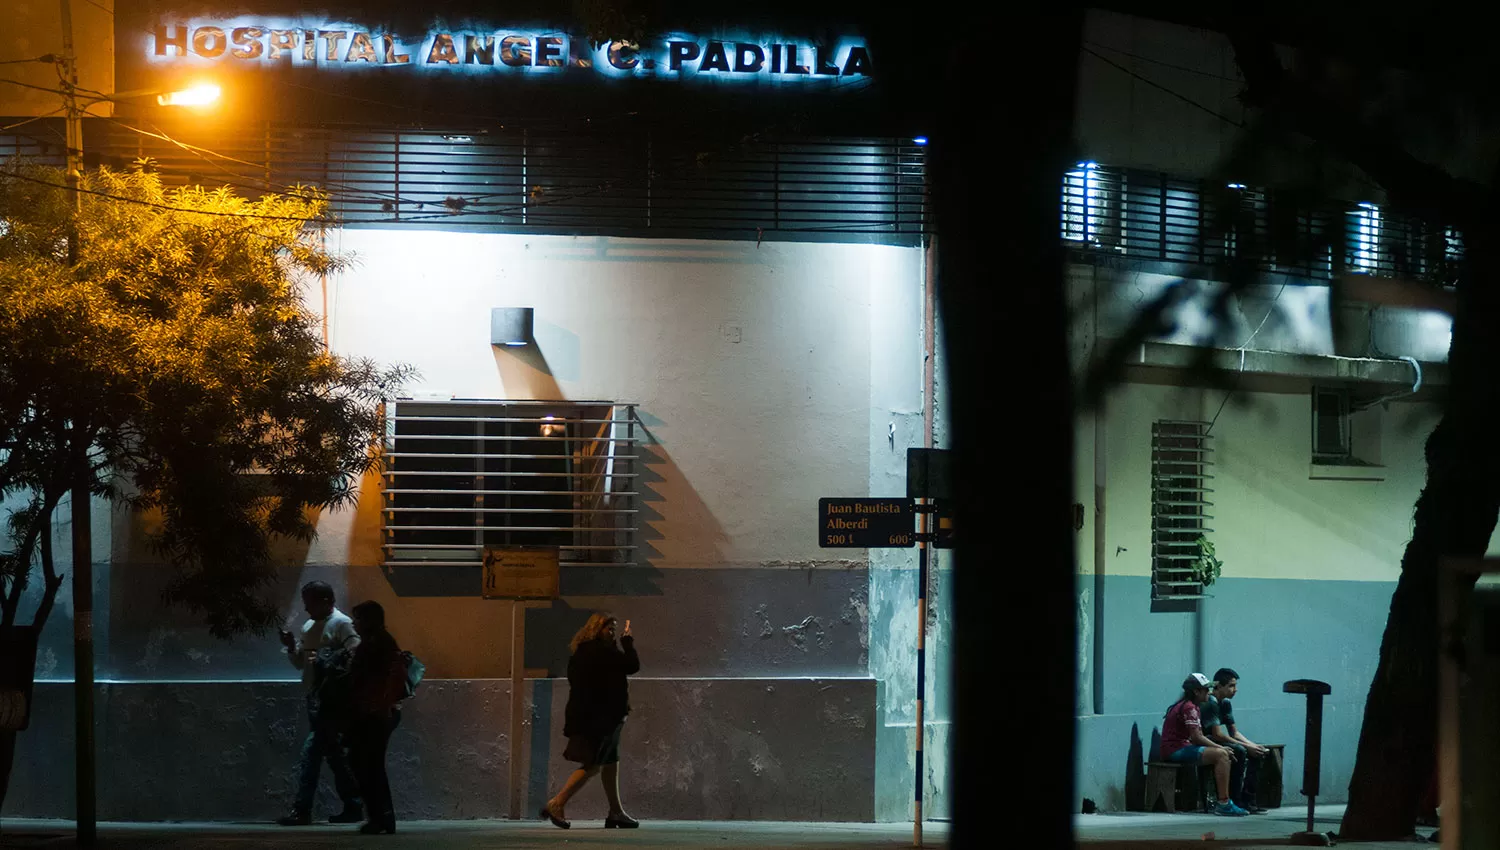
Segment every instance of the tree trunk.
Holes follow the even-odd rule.
[[[1413,834],[1420,804],[1436,767],[1438,663],[1437,575],[1443,557],[1483,557],[1500,513],[1499,455],[1492,431],[1500,407],[1500,383],[1493,378],[1500,366],[1500,336],[1493,331],[1500,319],[1500,283],[1490,271],[1497,268],[1488,238],[1500,232],[1488,217],[1465,236],[1469,262],[1460,286],[1449,360],[1450,382],[1442,419],[1426,443],[1427,482],[1416,503],[1413,534],[1404,555],[1381,646],[1380,660],[1368,694],[1341,837],[1351,840],[1394,840]]]
[[[932,139],[932,175],[938,238],[937,288],[950,393],[945,402],[952,420],[956,502],[952,759],[952,847],[1070,846],[1076,723],[1074,684],[1076,610],[1074,544],[1068,510],[1072,498],[1072,384],[1069,373],[1063,254],[1058,233],[1058,196],[1069,153],[1082,8],[1061,2],[1033,12],[1034,31],[1024,42],[997,52],[986,49],[988,33],[1005,31],[999,5],[974,5],[952,30],[966,35],[949,46],[954,59],[941,92],[943,113]],[[999,106],[976,101],[973,81],[990,78],[1028,81],[1006,89]],[[1026,766],[1026,781],[1015,784],[995,764],[995,744],[1003,737],[1006,759]],[[996,826],[996,801],[1026,815]],[[996,700],[996,689],[1020,684],[1025,700]]]
[[[39,630],[34,626],[9,626],[0,628],[0,690],[9,693],[20,691],[29,704],[32,697]],[[12,768],[17,734],[17,729],[0,729],[0,808],[4,804]]]
[[[17,734],[14,730],[0,730],[0,810],[2,810],[6,798],[13,765]]]

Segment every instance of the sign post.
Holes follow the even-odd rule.
[[[523,703],[522,694],[524,671],[524,615],[527,599],[555,599],[559,594],[559,551],[557,547],[498,547],[484,549],[483,566],[482,597],[488,599],[509,599],[511,603],[511,620],[509,780],[509,819],[520,820],[522,810],[521,787],[522,781],[521,747]]]
[[[915,756],[916,772],[914,794],[914,847],[923,847],[922,829],[923,825],[925,718],[927,595],[929,584],[929,549],[935,545],[941,548],[951,548],[953,540],[952,514],[942,509],[951,498],[949,454],[947,450],[920,448],[908,449],[907,495],[920,503],[915,507],[921,518],[918,559],[919,565],[917,596],[918,618],[917,641],[917,682],[915,712]]]
[[[925,647],[929,574],[929,548],[953,548],[954,528],[951,501],[949,454],[947,450],[908,448],[907,498],[823,498],[819,500],[819,545],[823,548],[917,548],[919,569],[917,593],[918,624],[916,653],[917,679],[915,744],[914,847],[922,847],[924,775],[924,707],[926,672]],[[914,522],[921,522],[914,532]]]

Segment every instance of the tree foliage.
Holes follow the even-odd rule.
[[[379,404],[410,372],[334,355],[323,344],[318,317],[303,304],[303,284],[313,276],[340,270],[349,260],[323,250],[316,223],[325,221],[326,200],[310,190],[249,200],[224,189],[169,188],[147,168],[86,173],[77,211],[58,171],[15,164],[0,171],[0,490],[8,499],[11,549],[0,559],[3,624],[15,624],[23,591],[39,563],[46,589],[34,625],[43,623],[62,578],[50,558],[50,522],[59,501],[78,484],[151,515],[151,544],[176,571],[165,597],[200,614],[218,637],[268,626],[277,612],[261,594],[274,576],[269,546],[275,537],[312,538],[315,511],[353,503],[358,477],[378,463]]]

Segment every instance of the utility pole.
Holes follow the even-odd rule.
[[[71,500],[72,586],[74,618],[76,831],[79,844],[87,846],[95,844],[97,831],[94,723],[94,680],[91,513],[92,472],[89,462],[89,439],[83,423],[74,421],[74,437],[80,444],[74,446],[76,473]],[[63,45],[62,68],[62,85],[66,114],[66,182],[74,209],[74,216],[69,229],[69,265],[76,264],[79,252],[78,216],[82,208],[80,184],[83,167],[83,129],[77,94],[78,81],[70,0],[60,0]]]

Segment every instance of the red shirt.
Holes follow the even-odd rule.
[[[1165,758],[1191,744],[1190,735],[1194,730],[1201,730],[1200,712],[1196,704],[1188,700],[1181,700],[1168,710],[1163,723],[1161,743],[1161,756]]]

